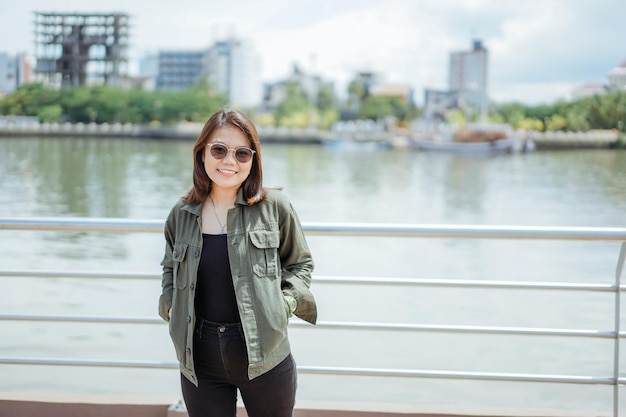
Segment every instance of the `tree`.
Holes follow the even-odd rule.
[[[466,119],[466,115],[464,111],[460,109],[454,109],[454,110],[447,111],[445,116],[446,120],[449,124],[461,126],[465,125],[467,121]]]
[[[273,111],[274,117],[277,125],[306,127],[310,124],[313,107],[310,102],[307,95],[298,83],[285,83],[285,98]]]
[[[545,126],[545,129],[549,131],[561,131],[566,130],[566,128],[568,123],[567,118],[559,114],[556,114],[550,118],[547,118],[548,122],[547,126]]]
[[[128,92],[114,87],[96,86],[91,88],[89,92],[91,112],[89,115],[89,122],[95,122],[99,123],[108,122],[116,122],[123,123],[131,121],[128,115]]]
[[[359,117],[365,119],[370,119],[375,121],[386,116],[390,116],[394,115],[394,109],[391,101],[389,97],[381,96],[368,96],[362,103],[359,112]]]
[[[363,101],[366,97],[366,91],[367,93],[364,83],[356,79],[354,79],[349,83],[348,88],[348,94],[356,98],[360,101]]]
[[[12,93],[6,96],[0,103],[0,109],[3,114],[33,116],[37,116],[41,107],[57,104],[59,95],[57,91],[45,86],[40,83],[26,83],[19,87]]]
[[[49,123],[60,122],[63,112],[63,110],[61,106],[57,104],[54,105],[42,106],[38,113],[38,117],[40,122]]]
[[[96,110],[92,103],[90,90],[86,87],[74,87],[61,90],[60,95],[60,103],[64,110],[64,113],[70,122],[77,122],[88,123]]]
[[[526,114],[526,107],[519,103],[509,103],[495,106],[491,111],[492,117],[496,117],[497,114],[502,123],[507,123],[514,127],[518,127],[520,122],[525,118]]]
[[[319,113],[320,125],[324,128],[329,128],[333,123],[339,119],[339,111],[336,98],[333,90],[331,86],[323,83],[319,88],[317,100],[317,109]]]

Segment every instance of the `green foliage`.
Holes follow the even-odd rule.
[[[41,121],[59,121],[63,118],[72,122],[94,123],[147,123],[157,121],[165,123],[174,123],[182,120],[195,121],[204,121],[211,114],[223,107],[226,103],[226,97],[215,92],[205,83],[200,83],[182,91],[159,90],[151,92],[138,89],[127,90],[106,86],[83,86],[56,90],[37,83],[26,83],[0,101],[0,114],[38,116]]]
[[[544,130],[544,124],[540,119],[532,118],[523,118],[516,127],[527,130],[533,130],[540,131]]]
[[[551,131],[561,131],[566,130],[568,120],[563,116],[559,114],[556,114],[550,118],[546,118],[547,122],[548,120],[547,126],[545,126],[546,130]]]
[[[91,95],[89,89],[86,87],[76,87],[64,89],[60,95],[60,103],[64,111],[64,113],[69,120],[73,122],[89,122],[91,115],[94,114],[95,110],[92,106],[90,101]]]
[[[552,131],[562,130],[581,131],[587,131],[591,129],[619,129],[626,132],[626,92],[616,92],[614,93],[583,98],[571,102],[561,101],[551,104],[546,104],[535,106],[527,106],[517,103],[501,104],[492,108],[492,116],[504,121],[517,128],[523,128],[528,129],[531,125],[536,131],[546,129]],[[537,127],[541,125],[541,129]]]
[[[500,121],[504,123],[510,124],[512,126],[518,126],[522,120],[526,117],[525,106],[519,103],[510,103],[501,105],[494,109],[490,113],[490,117],[495,118]]]
[[[360,102],[361,101],[365,99],[366,90],[365,87],[361,81],[355,79],[351,81],[348,87],[348,93],[353,96],[357,98]]]
[[[57,104],[53,105],[45,106],[39,110],[38,115],[40,122],[46,123],[50,123],[59,122],[63,113],[63,110],[61,106]]]
[[[400,96],[392,96],[370,95],[362,101],[359,113],[359,118],[375,120],[389,116],[393,117],[400,121],[406,121],[414,117],[416,109],[402,97]]]
[[[320,88],[318,94],[317,103],[317,107],[322,113],[326,112],[331,111],[337,108],[336,98],[332,89],[330,85],[323,84]]]
[[[460,109],[456,109],[454,110],[448,111],[446,114],[446,119],[448,123],[453,125],[462,126],[466,124],[466,116],[464,112]]]
[[[7,115],[37,116],[41,107],[52,105],[58,103],[58,92],[47,87],[40,83],[28,83],[21,86],[13,92],[0,101],[0,113]]]
[[[311,123],[309,115],[313,112],[313,107],[308,98],[305,92],[299,84],[295,83],[289,83],[285,85],[285,98],[273,111],[275,123],[279,126],[293,126],[306,127]]]
[[[139,89],[126,90],[107,86],[85,86],[56,90],[39,83],[26,83],[0,100],[0,114],[11,115],[38,116],[41,121],[50,122],[66,120],[72,122],[95,123],[149,123],[170,124],[185,120],[199,122],[228,103],[226,97],[218,93],[206,81],[202,81],[184,91],[170,90],[146,91]],[[592,96],[569,102],[564,101],[534,106],[526,106],[519,103],[509,103],[494,105],[490,110],[490,120],[499,123],[507,123],[516,128],[557,131],[561,130],[584,131],[595,129],[617,129],[626,134],[626,92],[616,92],[608,94]],[[339,107],[330,85],[322,85],[313,104],[301,86],[295,83],[285,85],[285,99],[264,120],[275,125],[329,128],[339,117]],[[351,96],[359,98],[359,117],[375,120],[391,116],[400,122],[409,121],[418,114],[418,109],[398,96],[365,96],[365,90],[362,83],[353,80],[348,89]],[[473,119],[453,112],[448,115],[449,122],[461,124]]]
[[[368,96],[361,104],[359,112],[359,117],[365,119],[369,119],[376,120],[382,117],[387,116],[393,115],[394,111],[393,107],[390,100],[386,97],[380,96]]]

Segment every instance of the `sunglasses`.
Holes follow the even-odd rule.
[[[227,156],[230,151],[232,151],[236,160],[241,163],[246,163],[250,161],[256,151],[248,147],[242,146],[243,147],[231,148],[227,147],[226,145],[218,142],[208,143],[209,150],[212,157],[219,160],[223,159]]]

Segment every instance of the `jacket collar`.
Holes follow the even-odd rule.
[[[182,210],[187,211],[197,216],[200,216],[203,202],[195,204],[186,204],[182,206]],[[236,199],[235,204],[243,205],[245,206],[249,205],[245,198],[243,194],[243,187],[240,187],[238,191]]]

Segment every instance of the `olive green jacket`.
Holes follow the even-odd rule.
[[[228,211],[227,224],[228,253],[236,298],[246,342],[249,361],[248,376],[252,379],[272,369],[290,354],[290,348],[287,333],[287,326],[291,312],[284,296],[293,297],[298,302],[294,314],[304,320],[315,324],[317,317],[315,300],[309,289],[314,264],[297,215],[287,197],[280,191],[268,189],[266,201],[249,206],[240,190],[234,208]],[[159,303],[159,315],[169,323],[169,330],[180,365],[181,373],[193,383],[198,384],[193,359],[193,332],[195,324],[194,300],[198,267],[202,249],[201,216],[201,205],[187,205],[180,200],[171,210],[164,227],[166,246],[163,260],[162,291]],[[167,315],[171,306],[171,320]]]

